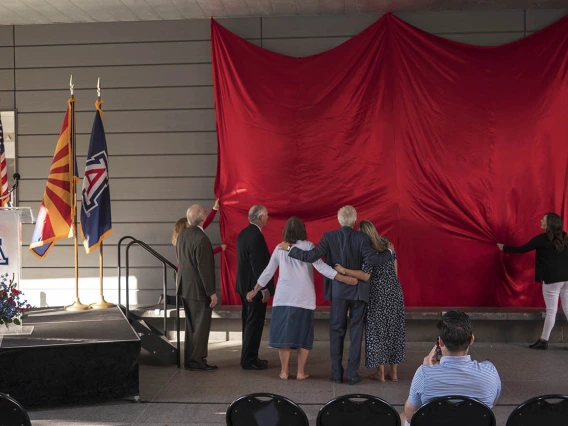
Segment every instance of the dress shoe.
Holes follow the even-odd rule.
[[[268,365],[268,360],[265,360],[257,358],[256,362],[262,364]]]
[[[205,363],[206,364],[190,364],[189,366],[185,367],[184,368],[189,371],[208,371],[217,370],[219,366],[214,365],[210,365]]]
[[[358,375],[352,378],[348,379],[347,382],[350,385],[355,385],[361,382],[362,378]]]
[[[263,370],[267,368],[267,364],[261,363],[257,361],[254,361],[253,363],[242,365],[242,368],[245,370]]]
[[[330,379],[333,383],[340,384],[342,383],[342,378],[339,378],[332,376],[331,375]]]
[[[548,349],[548,341],[543,340],[539,339],[534,344],[530,345],[529,344],[529,348],[534,349],[539,349],[544,350]]]

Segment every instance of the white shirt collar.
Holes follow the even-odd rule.
[[[199,228],[204,232],[204,230],[202,226],[200,225],[196,226]]]
[[[262,230],[257,224],[250,222],[250,223],[254,225],[262,232]]]

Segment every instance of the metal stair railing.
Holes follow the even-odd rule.
[[[121,274],[122,270],[121,255],[121,246],[123,241],[127,240],[131,240],[126,247],[125,260],[125,284],[126,298],[124,307],[127,319],[132,319],[130,314],[129,301],[129,251],[131,246],[136,245],[142,248],[162,263],[163,269],[163,313],[164,336],[167,336],[167,268],[169,267],[173,269],[174,284],[176,282],[177,266],[156,251],[146,243],[131,236],[123,236],[118,243],[117,267],[118,283],[118,305],[122,307],[121,300]],[[176,294],[176,324],[177,350],[177,360],[178,368],[181,366],[180,353],[181,342],[180,337],[180,312],[179,299]]]

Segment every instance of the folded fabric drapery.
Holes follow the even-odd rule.
[[[222,204],[220,223],[223,242],[235,241],[240,230],[248,224],[247,211],[253,204],[265,204],[271,217],[263,232],[271,251],[280,240],[285,221],[294,214],[306,223],[309,239],[317,244],[323,232],[338,228],[337,209],[347,203],[357,208],[359,220],[370,219],[381,233],[393,241],[398,253],[400,278],[407,306],[541,306],[540,287],[532,284],[534,256],[507,257],[498,250],[495,243],[521,244],[539,232],[540,217],[553,210],[568,220],[568,17],[518,42],[498,47],[470,46],[425,33],[388,14],[367,29],[331,51],[304,58],[293,58],[267,51],[240,38],[211,20],[211,33],[219,154],[215,191]],[[230,246],[221,261],[222,304],[240,304],[234,289],[236,266],[235,248]],[[324,305],[321,277],[316,277],[317,305]]]

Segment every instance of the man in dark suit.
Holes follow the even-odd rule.
[[[350,312],[350,350],[347,371],[347,382],[352,385],[360,382],[361,378],[358,373],[361,355],[361,347],[365,315],[369,298],[369,282],[360,281],[356,286],[348,285],[335,280],[324,278],[325,301],[331,300],[330,319],[330,350],[332,365],[332,374],[330,379],[337,383],[341,383],[343,379],[343,368],[342,361],[344,342],[347,325],[347,313]],[[391,259],[393,248],[391,244],[386,252],[378,253],[371,248],[369,237],[364,234],[353,229],[357,219],[356,210],[351,206],[344,206],[338,212],[338,220],[341,226],[339,230],[326,232],[317,246],[309,251],[303,251],[284,242],[278,248],[289,251],[289,256],[305,262],[312,263],[324,256],[327,264],[333,267],[338,263],[348,269],[360,270],[363,263],[375,266],[380,265]]]
[[[184,368],[193,371],[205,371],[216,370],[217,366],[207,364],[208,343],[211,325],[212,309],[217,303],[217,298],[215,284],[215,266],[211,242],[203,230],[202,224],[206,217],[206,211],[201,205],[192,205],[187,212],[187,218],[190,226],[182,231],[177,238],[176,247],[176,252],[179,265],[177,276],[177,295],[181,296],[185,314]]]
[[[263,290],[249,303],[246,299],[247,293],[253,289],[262,273],[270,261],[270,253],[261,230],[266,225],[268,218],[268,213],[265,207],[261,205],[255,205],[249,211],[248,217],[250,224],[239,233],[236,245],[237,249],[238,267],[236,281],[236,292],[240,295],[242,303],[242,342],[241,367],[246,370],[261,370],[267,368],[267,361],[258,359],[259,349],[265,320],[266,308],[266,303],[274,291],[274,283],[272,279]]]

